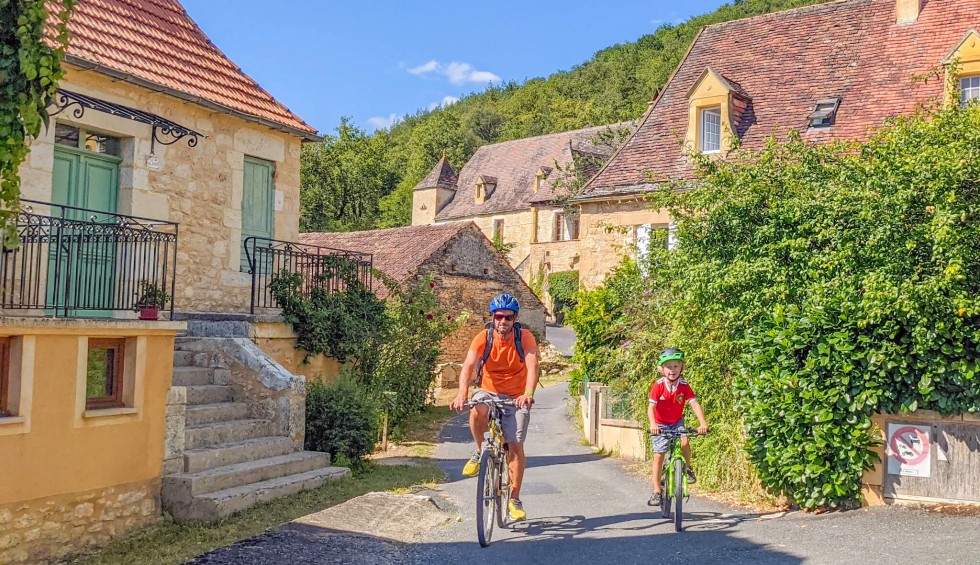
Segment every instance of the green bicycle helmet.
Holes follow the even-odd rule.
[[[684,353],[680,350],[675,348],[667,348],[660,353],[658,360],[658,366],[663,366],[666,362],[674,360],[683,361],[685,357]]]

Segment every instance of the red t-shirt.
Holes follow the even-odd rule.
[[[527,367],[521,360],[515,344],[514,331],[505,339],[501,339],[498,334],[494,334],[490,353],[483,370],[483,377],[480,387],[490,392],[515,397],[522,395],[526,389]],[[486,333],[485,329],[475,337],[471,344],[470,349],[478,354],[478,358],[482,358],[486,345]],[[522,348],[526,354],[537,349],[536,340],[529,330],[522,328]]]
[[[671,425],[680,421],[683,417],[684,408],[687,403],[695,399],[695,394],[685,379],[679,378],[672,391],[667,377],[661,377],[652,385],[649,397],[649,402],[655,405],[654,412],[654,418],[657,424]]]

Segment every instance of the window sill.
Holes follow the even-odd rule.
[[[11,425],[22,424],[26,422],[26,418],[19,416],[13,416],[9,417],[0,417],[0,426]]]
[[[137,408],[129,407],[120,407],[118,408],[111,408],[88,410],[88,409],[83,412],[83,418],[95,418],[116,416],[133,415],[138,413]]]

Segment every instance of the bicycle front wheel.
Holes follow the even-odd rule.
[[[497,461],[490,449],[486,447],[481,455],[480,468],[478,476],[476,504],[476,516],[478,540],[482,547],[486,547],[490,544],[493,528],[497,503],[499,478],[500,472]]]
[[[675,459],[673,467],[673,477],[674,483],[673,487],[675,502],[675,512],[674,519],[675,529],[678,533],[682,531],[682,509],[686,476],[684,469],[684,461],[681,459]]]
[[[504,529],[509,510],[510,494],[510,477],[508,465],[506,457],[499,463],[500,471],[498,474],[499,479],[497,492],[498,492],[496,513],[497,515],[497,526]]]
[[[664,466],[662,470],[661,489],[661,504],[662,518],[669,519],[671,515],[671,495],[672,491],[671,478],[671,468],[669,464]]]

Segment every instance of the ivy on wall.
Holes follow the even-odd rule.
[[[68,41],[67,25],[75,0],[0,0],[0,224],[8,237],[12,231],[9,222],[18,206],[20,194],[20,178],[18,170],[29,152],[31,141],[39,135],[42,127],[47,125],[49,120],[47,110],[57,90],[58,84],[64,73],[61,60]],[[54,27],[53,47],[43,41],[49,6],[56,14],[57,23]]]

